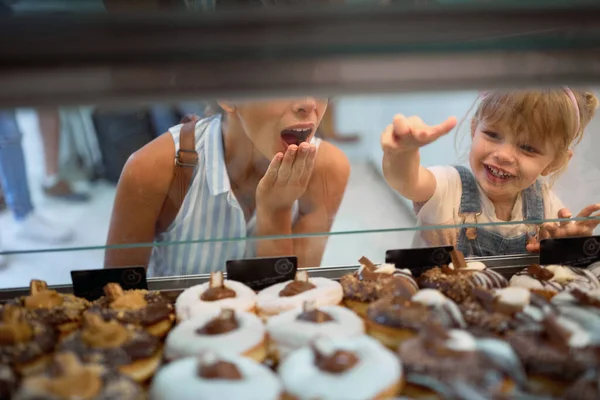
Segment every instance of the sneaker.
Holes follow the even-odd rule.
[[[74,232],[70,229],[59,226],[54,223],[47,220],[35,212],[31,212],[24,220],[18,222],[17,236],[22,239],[40,242],[44,242],[50,244],[56,244],[66,242],[70,240],[74,237]]]
[[[49,197],[72,202],[85,202],[89,201],[90,197],[88,193],[82,193],[74,192],[70,184],[63,180],[60,180],[54,184],[50,186],[42,186],[45,195]]]

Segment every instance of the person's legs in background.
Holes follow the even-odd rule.
[[[11,211],[18,225],[17,234],[20,238],[50,243],[58,243],[69,240],[73,235],[70,230],[54,225],[43,218],[35,212],[30,196],[24,156],[21,141],[22,136],[16,121],[14,111],[0,111],[0,184],[2,188],[7,206]]]
[[[70,184],[61,178],[59,172],[60,127],[60,117],[58,108],[46,108],[37,110],[40,134],[42,138],[45,158],[45,167],[46,175],[42,185],[44,193],[49,197],[76,202],[83,202],[89,200],[89,195],[85,193],[80,193],[74,192]]]

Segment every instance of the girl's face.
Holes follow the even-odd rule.
[[[490,124],[481,122],[472,124],[472,141],[469,159],[470,165],[476,179],[488,197],[493,201],[513,201],[520,192],[533,184],[540,177],[553,171],[552,164],[556,157],[555,151],[550,143],[545,143],[534,138],[525,141],[522,136],[534,136],[532,135],[521,135],[512,133],[507,125],[502,123]]]
[[[268,159],[272,159],[278,152],[285,152],[289,145],[298,145],[303,142],[309,142],[313,137],[327,107],[328,99],[319,99],[311,97],[305,98],[268,100],[262,101],[252,101],[237,103],[232,116],[237,119],[242,128],[257,150]]]

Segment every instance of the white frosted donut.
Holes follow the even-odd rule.
[[[242,380],[208,379],[202,378],[199,374],[200,362],[199,358],[189,357],[172,362],[161,368],[154,377],[150,391],[150,400],[221,400],[225,399],[246,400],[279,400],[282,392],[281,384],[274,373],[266,367],[250,359],[239,356],[219,355],[220,360],[232,363],[236,366],[242,376]]]
[[[403,378],[403,369],[397,356],[374,339],[367,336],[354,337],[336,340],[330,343],[334,350],[342,350],[349,351],[355,354],[359,360],[350,370],[337,374],[322,371],[315,364],[315,356],[313,350],[309,347],[304,347],[291,353],[279,367],[279,374],[283,382],[284,390],[289,394],[299,400],[319,399],[324,400],[342,399],[347,400],[359,400],[372,399],[382,392],[396,384]],[[317,346],[320,341],[325,339],[320,339],[316,341]]]
[[[214,335],[202,335],[195,332],[202,328],[210,321],[219,316],[220,311],[211,311],[181,322],[168,334],[165,344],[165,357],[168,361],[189,356],[198,356],[208,349],[223,354],[242,354],[264,342],[266,332],[262,321],[254,314],[246,312],[235,312],[235,318],[239,325],[237,329],[226,333]]]
[[[550,265],[543,267],[555,275],[547,280],[542,280],[533,276],[529,273],[527,268],[519,272],[511,277],[510,282],[510,286],[522,287],[531,290],[543,290],[557,293],[565,289],[578,288],[582,290],[589,290],[600,289],[600,282],[592,272],[581,268],[557,265]]]
[[[259,312],[267,316],[275,315],[296,308],[300,308],[306,302],[313,302],[315,307],[331,305],[337,305],[342,301],[343,295],[343,290],[341,285],[337,282],[328,278],[315,277],[307,280],[317,287],[290,297],[281,297],[279,294],[292,280],[271,286],[259,292],[257,299],[257,308]]]
[[[298,316],[305,311],[299,308],[285,312],[279,315],[271,317],[267,322],[266,327],[270,338],[276,346],[280,358],[284,358],[292,351],[309,344],[310,341],[322,335],[332,339],[338,339],[363,335],[365,333],[365,329],[363,320],[350,310],[346,308],[338,306],[326,306],[318,308],[318,310],[328,314],[333,320],[320,323],[316,323],[297,319]]]
[[[201,296],[209,287],[209,282],[193,286],[183,291],[176,300],[175,307],[178,320],[182,321],[207,312],[214,312],[224,308],[228,308],[237,311],[253,311],[256,304],[256,293],[246,285],[236,281],[224,280],[223,283],[225,287],[235,291],[237,297],[213,301],[205,301],[201,300]]]

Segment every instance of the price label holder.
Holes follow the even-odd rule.
[[[270,257],[235,260],[230,260],[226,262],[227,279],[243,283],[255,291],[259,291],[272,285],[294,279],[297,271],[297,257],[293,256],[285,257]]]
[[[594,263],[600,261],[600,236],[587,236],[585,237],[555,238],[545,239],[540,242],[540,265],[546,265],[559,264],[585,268]]]
[[[393,264],[399,269],[409,269],[415,278],[419,277],[425,271],[437,266],[446,265],[451,262],[450,252],[453,250],[453,246],[444,246],[440,247],[414,248],[408,249],[388,250],[386,253],[386,263]]]
[[[90,270],[81,270],[71,271],[71,277],[73,285],[73,291],[75,296],[84,298],[90,301],[94,301],[104,295],[104,286],[109,283],[119,283],[123,290],[138,289],[148,289],[145,267],[138,267],[116,268]]]

